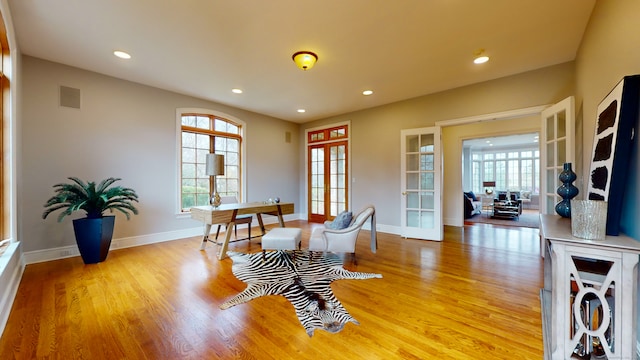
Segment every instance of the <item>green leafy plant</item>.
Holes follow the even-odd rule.
[[[122,179],[110,177],[102,181],[96,186],[95,182],[84,182],[76,177],[68,177],[73,183],[62,183],[53,185],[56,194],[47,201],[44,206],[46,209],[43,213],[42,218],[45,219],[51,213],[58,210],[63,210],[58,217],[58,222],[61,222],[65,216],[70,215],[76,211],[82,210],[86,212],[87,218],[101,218],[106,210],[112,211],[117,210],[125,214],[128,220],[130,217],[130,213],[138,214],[138,210],[134,207],[133,202],[138,202],[138,197],[136,193],[133,189],[117,186],[109,187],[113,184]]]

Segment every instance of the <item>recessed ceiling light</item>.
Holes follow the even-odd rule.
[[[121,51],[117,50],[113,52],[114,55],[120,58],[125,59],[131,59],[131,55],[123,51]]]
[[[373,91],[371,90],[365,90],[361,93],[366,96],[374,94],[373,93]]]
[[[486,63],[489,59],[489,57],[485,55],[481,56],[479,56],[475,58],[473,62],[476,64],[481,64]]]
[[[236,88],[235,88],[231,90],[233,93],[238,94],[242,94],[243,92],[243,90]]]
[[[476,64],[482,64],[487,62],[488,60],[489,62],[489,57],[485,54],[485,50],[482,48],[475,51],[474,56],[474,60],[472,61]]]
[[[297,112],[300,113],[304,113],[307,111],[304,109],[298,109]]]

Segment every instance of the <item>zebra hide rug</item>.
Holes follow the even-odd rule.
[[[348,321],[360,325],[344,308],[334,295],[330,286],[332,281],[340,279],[359,279],[382,278],[380,274],[356,272],[352,272],[343,268],[342,260],[337,255],[310,251],[276,251],[266,252],[264,260],[262,253],[247,254],[230,251],[226,253],[233,261],[232,272],[240,280],[247,283],[247,288],[239,294],[221,305],[220,309],[226,309],[262,296],[271,295],[283,295],[294,307],[298,318],[309,336],[313,336],[314,330],[318,328],[333,333],[340,332]]]

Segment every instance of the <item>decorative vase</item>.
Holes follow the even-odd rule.
[[[572,163],[564,163],[563,170],[558,177],[562,184],[557,188],[557,193],[562,199],[555,207],[556,213],[563,217],[567,218],[571,218],[571,199],[578,195],[579,191],[577,187],[572,184],[577,178],[576,174],[572,170]]]
[[[83,218],[73,220],[74,231],[78,248],[82,258],[85,264],[93,264],[104,261],[108,254],[113,234],[115,218],[115,216],[110,215],[99,218]]]

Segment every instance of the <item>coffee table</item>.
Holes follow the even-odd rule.
[[[495,202],[494,204],[492,217],[496,218],[509,219],[514,219],[518,220],[519,216],[519,208],[518,203],[514,202]]]

